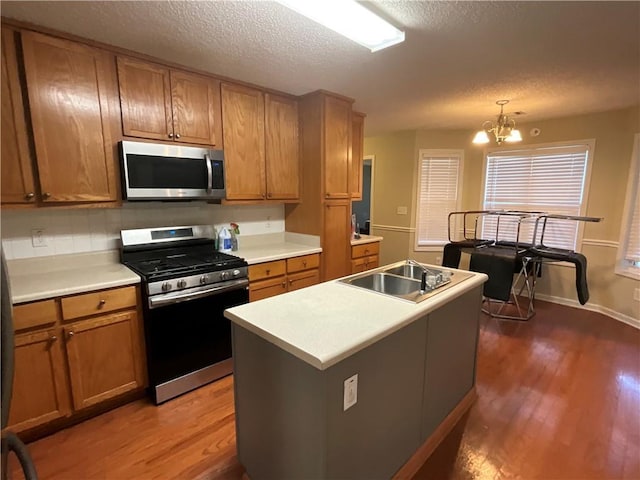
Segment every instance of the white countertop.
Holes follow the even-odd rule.
[[[383,237],[379,236],[372,235],[360,234],[360,238],[358,239],[351,239],[351,244],[352,246],[369,243],[375,242],[379,242],[383,240]]]
[[[9,260],[7,262],[11,289],[12,303],[16,304],[74,294],[140,283],[141,279],[136,273],[121,264],[118,251],[104,251]],[[250,264],[258,263],[309,254],[321,252],[319,237],[285,232],[275,234],[259,235],[241,237],[240,248],[231,254],[244,258]]]
[[[140,283],[140,277],[129,269],[120,263],[118,251],[98,252],[9,260],[7,262],[11,292],[11,297],[14,304],[103,289]]]
[[[284,235],[258,235],[250,237],[239,237],[239,250],[231,252],[231,254],[244,258],[250,265],[260,263],[322,252],[319,237],[307,235],[284,232]]]
[[[486,281],[488,277],[483,274],[465,271],[469,278],[419,303],[415,303],[359,288],[334,280],[226,310],[225,316],[241,327],[245,328],[320,370],[326,369],[427,314]],[[387,269],[388,265],[375,270]]]

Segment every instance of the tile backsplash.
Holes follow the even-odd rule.
[[[127,229],[182,225],[212,224],[217,227],[234,222],[240,225],[240,235],[255,235],[284,232],[284,205],[252,206],[231,206],[213,205],[200,202],[178,203],[144,202],[146,203],[125,203],[122,208],[104,209],[80,209],[56,210],[44,208],[28,210],[3,210],[1,216],[1,235],[3,248],[7,259],[27,258],[63,254],[111,250],[120,248],[119,237],[120,230]],[[33,241],[34,231],[42,230],[41,242]]]

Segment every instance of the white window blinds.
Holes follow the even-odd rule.
[[[585,145],[570,145],[559,147],[544,147],[491,153],[487,155],[487,166],[483,209],[488,210],[504,210],[541,211],[551,214],[570,215],[581,215],[589,146]],[[544,237],[544,244],[553,247],[575,250],[579,222],[562,220],[548,220]],[[498,240],[516,241],[517,221],[505,222],[501,219]],[[540,243],[540,230],[537,239],[533,240],[534,222],[524,220],[520,225],[519,242]],[[496,216],[488,216],[483,220],[483,238],[495,239],[496,227]]]
[[[622,222],[627,222],[623,227],[627,227],[626,236],[621,243],[624,249],[623,259],[625,264],[624,267],[640,268],[640,134],[636,134],[630,170],[630,176],[627,193],[628,197],[627,216]]]
[[[418,186],[416,240],[416,248],[430,246],[445,245],[448,241],[448,212],[458,210],[460,175],[462,168],[462,151],[420,150]]]

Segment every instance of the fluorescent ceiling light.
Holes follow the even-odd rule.
[[[335,31],[368,48],[373,52],[377,51],[404,41],[405,34],[355,1],[349,0],[277,0],[281,4]]]

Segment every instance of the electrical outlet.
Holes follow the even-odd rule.
[[[271,227],[271,216],[267,216],[265,227],[266,229],[270,229]]]
[[[345,411],[357,403],[357,394],[358,374],[355,374],[344,381],[344,388],[343,411]]]
[[[636,301],[640,301],[640,288],[635,288],[634,290],[633,299]]]
[[[32,229],[32,246],[37,248],[38,247],[47,247],[47,240],[45,234],[45,230],[42,228]]]
[[[442,260],[441,256],[436,256],[436,263],[437,265],[441,265],[442,261]]]
[[[408,210],[407,206],[398,206],[397,209],[397,214],[400,215],[406,215],[408,214]]]

